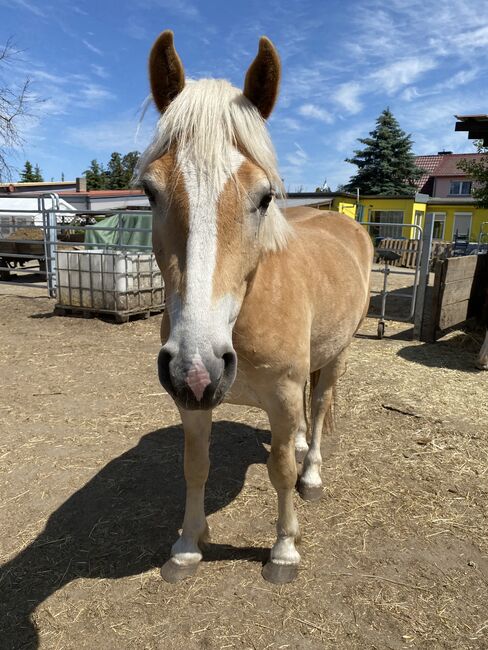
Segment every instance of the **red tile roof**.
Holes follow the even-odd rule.
[[[483,158],[483,154],[453,154],[442,156],[442,159],[435,170],[435,176],[449,177],[450,176],[466,176],[465,172],[458,168],[458,163],[462,160],[466,159],[472,161],[477,161]]]
[[[447,154],[442,155],[437,154],[433,155],[415,156],[415,164],[419,167],[425,170],[425,173],[420,177],[416,183],[416,187],[419,192],[423,192],[429,194],[429,180],[433,175],[442,158],[444,158]]]

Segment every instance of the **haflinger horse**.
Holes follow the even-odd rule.
[[[274,46],[265,36],[260,39],[258,54],[247,72],[243,92],[224,80],[207,79],[185,82],[184,68],[174,48],[173,33],[165,30],[155,41],[148,60],[152,96],[161,115],[153,142],[141,157],[136,178],[150,199],[153,215],[153,248],[165,282],[167,307],[162,320],[162,346],[158,359],[159,380],[180,410],[184,433],[184,469],[187,491],[182,532],[161,572],[170,583],[194,574],[203,554],[201,548],[209,536],[204,507],[204,492],[209,470],[209,443],[213,409],[222,402],[260,407],[269,417],[272,438],[267,470],[278,497],[277,538],[263,571],[264,578],[276,584],[293,581],[301,558],[295,546],[299,539],[299,528],[292,501],[297,480],[297,457],[303,462],[299,488],[303,499],[319,498],[322,489],[320,440],[324,422],[330,422],[336,381],[344,373],[348,348],[366,313],[369,299],[369,281],[373,250],[367,231],[347,215],[310,209],[281,212],[274,199],[282,187],[273,147],[265,123],[276,102],[280,79],[280,61]],[[308,382],[311,387],[311,433],[308,445],[304,395]]]
[[[476,364],[479,370],[488,370],[488,328],[487,328],[484,341],[481,347],[477,360]]]

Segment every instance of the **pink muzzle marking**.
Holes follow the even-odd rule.
[[[205,389],[211,382],[209,374],[199,354],[195,354],[192,360],[192,365],[187,375],[186,382],[189,386],[198,401],[202,399]]]

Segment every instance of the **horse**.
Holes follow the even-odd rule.
[[[165,580],[173,583],[196,573],[209,532],[204,509],[204,492],[209,469],[209,443],[213,409],[222,402],[260,407],[268,414],[271,432],[271,447],[267,463],[269,478],[277,493],[277,537],[261,573],[266,580],[279,584],[292,581],[297,576],[299,529],[292,496],[297,483],[297,459],[303,463],[298,491],[305,500],[319,499],[322,490],[320,441],[323,427],[331,427],[335,384],[345,371],[348,348],[367,311],[373,248],[367,231],[347,215],[310,209],[280,211],[275,198],[284,191],[266,122],[277,100],[281,74],[280,59],[272,42],[264,36],[259,41],[258,53],[246,73],[243,91],[220,79],[185,80],[184,67],[175,49],[173,33],[165,30],[156,40],[149,55],[149,78],[153,100],[160,114],[154,138],[140,159],[135,178],[148,197],[153,212],[153,249],[165,282],[166,306],[161,325],[161,347],[157,362],[159,380],[179,409],[184,432],[185,511],[182,530],[160,572]],[[310,419],[305,394],[310,385]]]
[[[488,328],[486,331],[485,337],[480,350],[476,363],[477,368],[481,370],[488,370]]]

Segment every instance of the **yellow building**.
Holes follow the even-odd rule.
[[[425,213],[434,213],[434,240],[453,241],[455,237],[468,235],[471,242],[477,242],[483,231],[483,242],[488,242],[488,209],[479,207],[473,198],[439,198],[418,194],[414,197],[384,196],[360,196],[358,204],[355,195],[347,193],[334,193],[331,208],[358,220],[370,222],[379,225],[370,227],[371,233],[384,237],[398,237],[415,238],[416,229],[405,227],[411,225],[424,226]],[[397,225],[380,227],[381,223],[392,223]]]

